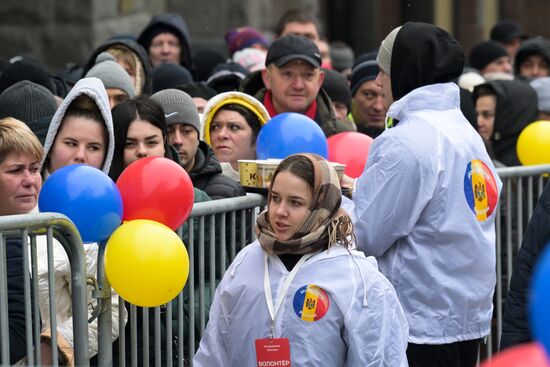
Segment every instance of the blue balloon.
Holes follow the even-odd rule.
[[[314,153],[326,158],[328,157],[328,146],[326,137],[319,125],[307,116],[296,113],[282,113],[272,118],[263,126],[258,135],[256,143],[256,151],[258,159],[278,158],[283,159],[290,155],[300,153]]]
[[[531,286],[529,314],[529,319],[534,338],[543,345],[547,353],[550,353],[550,264],[550,242],[546,244],[544,251],[541,254],[534,269],[533,277]]]
[[[40,193],[38,203],[40,212],[55,212],[64,214],[75,224],[84,242],[98,242],[107,239],[122,221],[123,207],[122,199],[118,188],[111,178],[101,171],[88,165],[77,164],[63,167],[54,172],[46,181]]]

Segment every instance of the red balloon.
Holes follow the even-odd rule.
[[[483,363],[480,367],[549,367],[550,363],[542,346],[537,343],[530,343],[521,345],[505,350],[502,352],[497,354],[494,358]]]
[[[186,171],[178,163],[163,157],[147,157],[138,160],[129,165],[122,173],[116,182],[121,194],[124,208],[123,221],[128,221],[138,219],[147,219],[159,222],[174,230],[181,226],[190,215],[194,200],[194,193],[192,181]]]
[[[359,177],[362,173],[366,164],[369,152],[373,139],[367,135],[357,132],[343,132],[332,136],[327,139],[328,147],[328,160],[346,165],[344,173],[348,176],[355,178]]]

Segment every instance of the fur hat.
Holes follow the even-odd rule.
[[[200,135],[201,128],[200,124],[200,120],[197,108],[192,99],[187,93],[177,89],[166,89],[155,93],[150,97],[155,101],[161,105],[165,114],[166,122],[168,126],[176,124],[184,124],[189,125],[196,129],[198,134]]]
[[[0,94],[0,118],[12,117],[27,123],[27,124],[45,117],[52,117],[55,113],[57,106],[55,98],[51,91],[43,86],[27,80],[22,80],[12,85]]]
[[[135,98],[135,91],[130,77],[123,67],[117,63],[115,57],[107,52],[102,52],[97,56],[95,65],[88,71],[85,77],[96,77],[102,81],[106,89],[112,88],[121,90],[127,94],[131,98]]]

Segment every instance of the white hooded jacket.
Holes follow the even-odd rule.
[[[290,285],[275,319],[274,338],[288,338],[290,343],[291,364],[297,366],[407,366],[406,353],[408,326],[393,288],[372,262],[359,252],[335,246],[308,259],[296,274]],[[264,293],[264,252],[257,240],[242,250],[229,267],[216,291],[206,330],[194,359],[194,366],[256,366],[255,340],[269,337],[271,320]],[[317,306],[316,317],[321,316],[315,321],[305,321],[299,315],[303,303],[300,298],[301,291],[308,286],[314,285],[322,289],[327,296],[324,309]],[[274,303],[278,299],[281,288],[290,273],[277,256],[269,256],[268,261],[269,277]]]
[[[488,155],[481,138],[464,117],[459,106],[459,89],[454,83],[441,83],[417,88],[392,104],[387,115],[399,121],[396,126],[386,131],[373,142],[365,170],[356,182],[353,198],[355,205],[355,229],[359,249],[377,258],[381,271],[394,286],[410,326],[409,342],[419,344],[444,344],[481,338],[489,334],[492,314],[492,299],[496,281],[495,234],[494,223],[498,198],[502,184]],[[479,177],[483,177],[486,191],[480,188]]]
[[[107,175],[109,171],[114,151],[114,140],[113,125],[107,93],[101,81],[96,78],[83,78],[76,83],[57,110],[51,122],[47,135],[44,148],[44,158],[41,164],[41,171],[47,177],[49,173],[45,163],[56,137],[66,111],[71,102],[77,97],[84,94],[90,97],[94,100],[102,114],[108,134],[108,144],[102,170]],[[68,343],[73,347],[73,328],[71,294],[71,270],[68,257],[61,244],[54,238],[53,245],[53,267],[55,283],[57,330]],[[37,236],[37,257],[40,306],[43,330],[50,327],[48,274],[46,236]],[[98,243],[88,243],[84,244],[86,267],[86,276],[97,276],[97,265]],[[112,289],[111,301],[112,305],[112,335],[114,341],[119,335],[118,324],[119,316],[126,320],[125,309],[121,308],[119,313],[118,294]],[[94,356],[98,351],[98,323],[97,318],[88,325],[89,331],[89,357]],[[93,309],[97,304],[97,300],[92,298],[91,294],[92,288],[88,285],[87,302],[89,319]]]

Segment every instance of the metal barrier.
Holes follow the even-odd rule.
[[[536,166],[526,166],[498,168],[497,172],[503,183],[496,220],[496,261],[497,283],[494,300],[493,323],[492,332],[487,338],[484,350],[482,350],[482,357],[490,358],[498,348],[502,331],[503,305],[509,285],[513,269],[514,262],[522,241],[524,233],[537,201],[541,194],[545,185],[548,181],[550,170],[550,165],[540,165]]]
[[[177,232],[183,239],[188,251],[190,263],[190,273],[186,287],[171,303],[155,308],[143,308],[126,304],[129,319],[119,318],[120,337],[111,345],[109,312],[103,312],[100,316],[99,331],[99,355],[90,364],[128,366],[181,366],[192,365],[192,357],[203,333],[208,319],[208,312],[216,287],[224,272],[239,250],[255,239],[255,222],[257,214],[266,204],[265,197],[258,194],[249,194],[245,197],[204,202],[195,204],[189,219]],[[494,325],[481,352],[481,359],[490,358],[498,346],[502,329],[502,307],[512,272],[513,262],[522,240],[523,233],[550,172],[550,165],[538,166],[502,168],[497,170],[503,184],[496,222],[497,287],[495,293]],[[20,221],[12,222],[10,217],[0,218],[0,237],[9,229],[19,229],[24,239],[28,235],[44,234],[47,227],[61,240],[66,237],[75,239],[74,226],[68,221],[68,229],[58,229],[63,217],[49,215],[48,220],[43,216],[20,216]],[[73,266],[73,291],[74,310],[79,310],[80,314],[75,314],[75,356],[79,356],[76,364],[83,366],[87,348],[87,332],[81,320],[86,320],[85,306],[77,300],[85,294],[78,295],[83,279],[78,266]],[[5,282],[0,282],[0,322],[2,363],[6,362],[7,341],[5,342],[7,312],[5,302]],[[82,254],[80,242],[72,242],[65,239],[63,243],[72,260],[82,265]],[[5,255],[0,252],[0,275],[5,275]],[[102,255],[100,251],[98,262],[98,272],[103,276]],[[98,280],[108,287],[108,281],[99,276]],[[26,295],[32,290],[26,283]],[[34,333],[34,342],[39,341]],[[125,303],[120,299],[120,306]]]
[[[40,346],[40,332],[42,328],[40,324],[37,264],[37,236],[47,236],[47,258],[39,261],[47,260],[49,270],[53,266],[53,237],[59,241],[68,255],[71,266],[74,356],[75,364],[79,366],[88,366],[88,331],[86,297],[86,270],[84,250],[80,236],[75,226],[69,219],[62,215],[53,213],[37,214],[6,216],[0,216],[0,335],[1,365],[10,365],[9,334],[6,241],[14,239],[20,241],[22,248],[22,269],[16,269],[22,271],[24,276],[26,364],[31,365],[39,365],[41,360],[41,350],[32,346]],[[49,286],[49,292],[51,329],[56,330],[55,287]],[[52,348],[52,359],[57,367],[57,348]],[[50,285],[55,284],[54,273],[49,271],[48,280]],[[51,345],[57,345],[57,333],[51,333]]]

